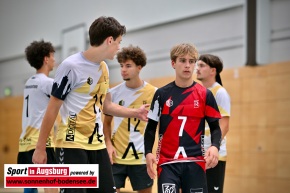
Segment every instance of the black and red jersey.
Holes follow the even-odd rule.
[[[157,154],[158,165],[173,162],[196,161],[200,161],[204,162],[203,142],[205,126],[205,120],[209,123],[216,121],[221,118],[215,99],[210,90],[195,82],[190,86],[185,88],[181,88],[176,85],[174,81],[157,90],[155,94],[148,114],[148,118],[160,123],[159,124],[159,138]]]

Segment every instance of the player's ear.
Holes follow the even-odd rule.
[[[44,65],[45,64],[48,63],[49,57],[45,56],[43,60]]]
[[[175,68],[175,62],[172,60],[171,59],[171,64],[173,68],[174,70]]]
[[[109,36],[106,40],[107,44],[110,45],[113,41],[113,37],[111,36]]]
[[[210,68],[212,73],[214,74],[218,73],[216,71],[216,68]]]

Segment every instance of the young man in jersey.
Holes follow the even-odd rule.
[[[156,172],[153,165],[157,162],[158,188],[158,192],[179,192],[180,188],[184,192],[200,192],[207,193],[207,187],[205,169],[208,167],[215,167],[218,161],[218,153],[221,137],[221,132],[219,125],[220,114],[214,97],[210,91],[192,79],[195,64],[198,57],[198,53],[195,47],[190,44],[180,44],[173,47],[170,54],[171,58],[171,64],[175,72],[175,80],[165,86],[158,89],[155,94],[148,115],[148,123],[145,132],[145,150],[148,174],[152,178],[156,178]],[[212,146],[205,152],[202,147],[204,142],[204,132],[205,122],[206,120],[209,124],[212,135]],[[152,153],[152,149],[155,138],[155,133],[159,122],[159,138],[156,158]]]
[[[115,193],[115,187],[110,162],[103,135],[103,124],[101,118],[102,110],[107,114],[116,116],[127,117],[134,117],[147,121],[147,112],[146,107],[149,105],[144,105],[137,109],[126,108],[111,102],[111,98],[110,93],[107,93],[109,88],[109,74],[107,65],[104,60],[108,59],[112,60],[119,49],[122,38],[126,31],[125,26],[121,25],[114,17],[100,17],[91,24],[89,31],[90,46],[87,50],[72,55],[65,59],[57,69],[52,89],[52,95],[44,118],[42,124],[38,142],[33,157],[33,162],[37,164],[42,164],[46,163],[45,142],[59,110],[60,109],[61,120],[57,134],[56,141],[56,154],[58,163],[71,164],[99,164],[99,188],[95,188],[61,189],[61,192],[70,193],[87,193],[98,192]],[[108,99],[104,102],[106,96]]]
[[[146,122],[133,118],[114,117],[106,115],[104,119],[104,132],[107,148],[112,166],[115,183],[118,193],[120,193],[120,188],[125,187],[125,181],[127,177],[129,177],[133,190],[139,193],[151,193],[152,191],[153,180],[148,176],[146,168],[146,162],[144,152],[144,133],[146,125]],[[110,89],[111,96],[113,102],[125,107],[132,108],[138,108],[144,104],[151,104],[152,98],[157,88],[142,80],[139,75],[141,70],[146,64],[146,56],[142,49],[133,46],[123,47],[120,52],[117,53],[117,59],[120,64],[121,72],[124,82]],[[112,133],[111,125],[113,119],[114,121],[114,128]]]
[[[53,79],[48,77],[50,71],[52,71],[55,64],[55,60],[54,56],[55,50],[51,43],[42,40],[40,41],[33,41],[25,50],[26,58],[29,63],[32,67],[36,69],[36,74],[30,77],[26,82],[24,88],[24,94],[22,116],[22,132],[20,136],[19,143],[19,151],[17,159],[17,164],[33,164],[32,160],[32,156],[36,147],[37,142],[41,124],[45,112],[49,101],[50,96],[53,83]],[[55,154],[54,149],[54,142],[52,133],[50,133],[44,145],[44,150],[47,154],[47,163],[52,164],[56,164]],[[25,188],[23,193],[38,193],[37,188]],[[58,189],[45,188],[47,189],[44,189],[46,193],[54,193],[58,192]]]
[[[206,172],[207,177],[208,189],[210,193],[222,193],[223,191],[224,180],[226,163],[227,152],[226,147],[226,135],[229,129],[230,106],[230,99],[229,95],[226,90],[222,85],[220,74],[223,68],[223,64],[219,57],[209,54],[204,54],[199,57],[196,68],[197,79],[201,81],[202,85],[211,90],[215,98],[220,112],[222,117],[219,121],[220,126],[222,134],[222,140],[219,152],[219,159],[218,163],[216,167],[207,169]],[[204,147],[206,151],[211,145],[211,136],[208,124],[206,124],[205,130]]]

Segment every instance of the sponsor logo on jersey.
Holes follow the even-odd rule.
[[[125,105],[125,101],[124,100],[120,100],[118,104],[121,106],[124,106]]]
[[[93,79],[90,77],[88,77],[87,82],[90,86],[91,85],[93,84]]]
[[[205,156],[205,147],[204,149],[205,140],[204,142],[205,135],[201,135],[201,145],[202,155]]]
[[[38,85],[27,85],[26,84],[25,89],[37,89],[38,87]]]
[[[19,139],[19,145],[23,146],[26,145],[30,145],[32,140],[29,136],[28,138]]]
[[[161,147],[163,136],[162,134],[159,134],[159,139],[157,148],[156,153],[156,160],[158,164],[160,156]]]
[[[194,100],[194,108],[199,108],[199,100]]]
[[[75,131],[76,125],[76,121],[77,117],[76,113],[72,112],[69,112],[68,125],[67,131],[66,132],[66,136],[65,140],[68,141],[74,141]]]
[[[166,106],[170,107],[173,106],[173,101],[170,99],[169,98],[166,102]]]

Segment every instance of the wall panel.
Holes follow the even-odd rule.
[[[283,192],[290,188],[290,151],[289,147],[290,125],[289,113],[290,105],[289,85],[290,75],[290,62],[286,63],[278,63],[254,67],[245,67],[229,69],[225,69],[221,76],[225,87],[230,94],[232,102],[230,125],[230,129],[227,136],[228,144],[228,156],[225,181],[224,193],[262,192],[266,193]],[[22,97],[12,97],[0,99],[0,119],[1,123],[0,130],[0,142],[1,146],[0,157],[5,159],[0,159],[1,164],[6,163],[16,163],[16,159],[18,148],[18,140],[21,129],[21,121]],[[145,79],[150,83],[158,87],[164,86],[175,79],[172,75],[160,78]],[[1,176],[0,183],[3,183],[3,168],[0,168]],[[153,193],[156,193],[156,180]],[[129,186],[124,190],[131,190]]]

